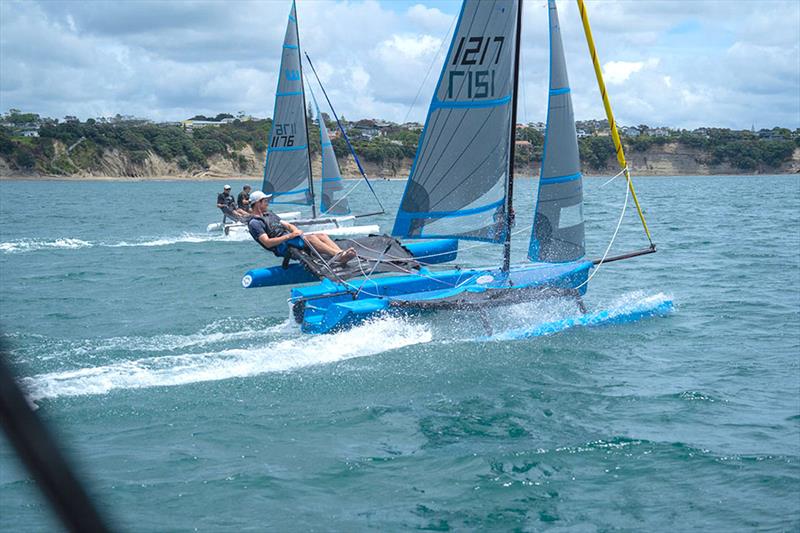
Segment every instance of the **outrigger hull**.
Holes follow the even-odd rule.
[[[326,333],[348,328],[382,313],[403,312],[438,309],[480,309],[491,306],[507,305],[560,295],[580,296],[585,293],[588,274],[593,265],[589,260],[557,264],[537,263],[512,267],[507,273],[499,269],[458,269],[438,272],[422,271],[418,274],[377,278],[341,283],[336,283],[326,280],[315,286],[292,289],[290,302],[295,320],[300,323],[304,333]]]
[[[292,285],[316,282],[320,279],[300,263],[293,262],[283,266],[279,265],[254,269],[246,272],[242,279],[242,286],[249,289],[254,288],[285,285]],[[455,261],[458,251],[458,241],[454,239],[439,239],[441,240],[423,241],[404,244],[404,247],[412,256],[425,264],[438,264]]]
[[[223,222],[211,223],[207,225],[207,232],[222,232],[226,235],[239,233],[243,234],[247,232],[247,228],[246,224],[224,217]],[[291,222],[300,218],[302,212],[298,211],[276,213],[282,220]]]
[[[278,214],[282,220],[289,222],[307,233],[324,233],[334,238],[376,234],[380,233],[380,228],[377,224],[354,226],[355,216],[328,217],[313,219],[298,219],[300,212],[292,212],[284,214]],[[212,232],[221,231],[226,235],[244,235],[248,233],[247,225],[239,222],[209,224],[207,231]]]

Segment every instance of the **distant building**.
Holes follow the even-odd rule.
[[[358,121],[350,126],[349,130],[352,134],[361,136],[369,140],[373,139],[381,134],[381,127],[374,120],[366,119]]]
[[[423,128],[422,124],[420,124],[416,122],[407,122],[401,125],[402,130],[403,129],[411,131],[421,131]]]
[[[230,118],[226,118],[221,121],[215,121],[197,120],[191,119],[185,120],[180,123],[183,127],[186,132],[191,133],[193,129],[201,128],[206,127],[218,127],[222,125],[229,124],[235,121],[237,119]]]
[[[520,148],[525,148],[530,149],[532,148],[532,144],[530,141],[526,140],[516,140],[515,143],[515,147]]]
[[[638,137],[641,133],[639,129],[635,127],[630,126],[626,126],[621,128],[621,133],[629,137]]]

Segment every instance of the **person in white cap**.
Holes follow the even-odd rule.
[[[226,184],[223,189],[222,193],[218,194],[217,201],[217,207],[221,209],[225,215],[237,221],[241,221],[250,215],[246,210],[237,208],[235,200],[231,194],[231,185]]]
[[[308,245],[322,255],[329,256],[333,262],[343,265],[357,256],[356,251],[352,248],[343,251],[329,236],[322,234],[306,234],[295,226],[282,220],[276,215],[268,210],[270,200],[272,196],[261,191],[255,191],[250,194],[250,203],[252,217],[248,223],[248,230],[255,241],[265,248],[281,256],[286,256],[289,246],[304,250]]]

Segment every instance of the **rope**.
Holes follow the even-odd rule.
[[[628,169],[629,168],[625,167],[618,173],[613,177],[601,185],[601,188],[603,188],[607,185],[612,182],[620,176],[624,174]]]
[[[358,180],[355,185],[352,186],[348,191],[332,204],[328,208],[327,212],[329,212],[342,201],[346,199],[364,180]]]
[[[378,298],[385,298],[385,295],[371,293],[363,289],[364,283],[370,282],[377,288],[377,283],[371,277],[378,265],[384,261],[384,257],[390,262],[394,260],[407,260],[407,257],[393,256],[367,246],[357,241],[349,241],[355,245],[366,250],[379,254],[374,266],[368,274],[362,266],[361,257],[357,255],[358,265],[365,280],[360,287],[356,287],[339,276],[313,246],[308,245],[327,268],[339,282],[349,288],[350,292],[355,291],[355,298],[361,293]],[[631,190],[626,186],[626,193],[620,216],[610,241],[601,259],[592,272],[583,283],[575,287],[575,291],[588,284],[591,279],[598,273],[609,253],[615,241],[624,218],[627,208]],[[410,275],[414,275],[434,281],[453,288],[458,288],[470,282],[476,278],[477,274],[470,276],[458,283],[451,283],[417,272],[395,265],[401,271]],[[451,251],[436,253],[413,258],[419,263],[424,263],[419,259],[434,257],[451,253]],[[490,242],[480,242],[462,249],[462,251],[495,244]],[[603,187],[628,171],[626,166],[616,175],[602,185]],[[527,227],[512,233],[512,236],[527,231]],[[304,236],[304,241],[308,244]]]
[[[630,189],[626,186],[626,195],[621,214],[614,232],[610,241],[600,261],[594,270],[583,283],[574,288],[576,291],[588,283],[600,269],[608,254],[616,238],[626,211],[630,194]],[[610,180],[611,181],[624,172],[628,170],[626,166],[622,172]]]
[[[451,254],[453,251],[445,251],[436,253],[418,256],[414,256],[414,259],[421,263],[428,264],[428,263],[419,260],[434,257]],[[461,252],[468,250],[483,247],[492,246],[496,244],[492,242],[480,242],[472,245],[460,248]],[[354,240],[353,244],[371,252],[379,253],[379,250],[376,250]],[[404,260],[408,258],[404,257],[400,257],[387,254],[386,257],[390,260]],[[524,228],[512,233],[512,236],[528,231],[528,228]]]
[[[310,244],[304,235],[301,237],[309,249],[311,249],[314,253],[320,260],[323,264],[337,280],[341,283],[346,284],[346,281],[339,276],[333,269],[330,265],[322,256],[316,249],[315,247]]]

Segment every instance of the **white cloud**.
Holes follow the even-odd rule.
[[[0,2],[0,112],[13,107],[54,117],[129,114],[150,118],[175,120],[196,114],[243,111],[260,117],[272,115],[279,60],[290,2],[244,1],[48,2],[4,0]],[[617,119],[623,124],[749,127],[756,116],[763,126],[800,127],[800,42],[800,1],[769,1],[769,10],[754,2],[609,1],[588,3],[594,35]],[[423,120],[460,5],[458,1],[419,0],[416,4],[353,0],[303,1],[298,3],[301,43],[311,56],[338,113],[352,119],[375,117],[397,120]],[[545,120],[548,63],[547,10],[545,2],[526,2],[523,25],[520,115],[525,120]],[[573,2],[559,0],[558,6],[577,119],[604,117],[577,10]]]
[[[357,91],[360,92],[364,91],[369,87],[370,76],[360,65],[355,67],[351,71],[351,76],[352,88]]]
[[[407,15],[409,23],[415,27],[425,30],[441,32],[446,30],[450,26],[453,21],[453,16],[444,13],[436,7],[429,8],[421,4],[416,4],[408,9]]]
[[[441,39],[437,39],[429,35],[393,35],[391,38],[382,42],[378,46],[378,53],[382,60],[386,62],[390,62],[394,61],[399,57],[405,59],[416,60],[432,54],[438,50],[441,43]]]
[[[620,61],[610,61],[603,66],[604,79],[609,85],[617,84],[621,84],[625,82],[630,78],[632,74],[636,73],[644,69],[652,69],[657,67],[660,61],[656,58],[651,58],[645,61],[632,62]]]

